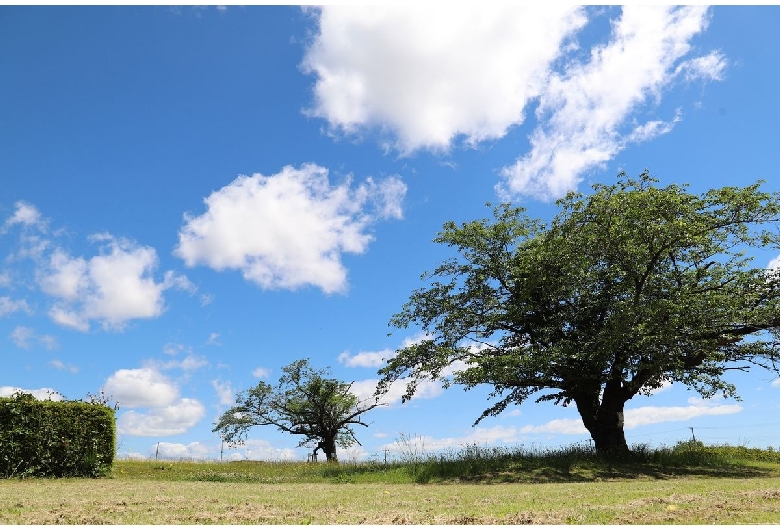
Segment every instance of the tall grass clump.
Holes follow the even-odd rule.
[[[670,447],[652,448],[646,445],[634,445],[630,453],[614,455],[597,454],[588,444],[576,444],[560,448],[514,447],[496,447],[471,444],[436,452],[426,451],[422,445],[409,443],[401,448],[393,459],[334,463],[287,461],[266,462],[254,461],[213,462],[115,461],[113,476],[169,481],[281,484],[322,483],[340,484],[345,483],[360,484],[377,483],[394,484],[466,482],[481,483],[587,482],[606,479],[667,478],[674,476],[742,476],[766,473],[768,469],[780,470],[780,453],[772,448],[761,449],[727,446],[707,446],[697,441],[682,441]]]

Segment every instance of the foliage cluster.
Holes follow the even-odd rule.
[[[361,400],[351,392],[351,384],[328,377],[330,369],[315,369],[310,366],[308,358],[293,362],[282,369],[283,374],[275,388],[263,382],[248,390],[237,395],[236,405],[221,415],[213,430],[218,433],[232,447],[244,442],[250,428],[257,426],[269,425],[277,427],[280,431],[302,436],[299,446],[314,445],[317,449],[323,449],[329,462],[337,462],[337,446],[348,447],[359,443],[353,429],[354,425],[369,426],[362,419],[362,415],[380,405],[376,399]]]
[[[7,477],[92,477],[104,475],[110,471],[115,453],[116,439],[114,410],[104,405],[74,401],[64,401],[38,400],[30,394],[18,393],[9,398],[0,398],[0,477]]]
[[[530,397],[576,407],[599,452],[628,452],[624,431],[624,405],[636,395],[647,395],[669,383],[679,383],[706,396],[737,397],[736,388],[724,377],[727,371],[763,367],[780,375],[780,271],[753,265],[750,249],[780,249],[780,193],[760,191],[761,183],[739,188],[727,186],[698,195],[677,184],[660,188],[647,171],[634,180],[621,173],[616,185],[595,184],[593,194],[570,193],[557,202],[559,213],[549,222],[528,217],[524,209],[505,204],[494,209],[494,218],[462,223],[447,222],[435,242],[451,247],[456,254],[422,277],[429,285],[413,292],[403,309],[389,321],[394,328],[420,327],[427,339],[400,349],[380,371],[379,392],[387,391],[392,383],[407,381],[405,401],[415,394],[417,382],[430,379],[471,388],[485,384],[494,388],[489,397],[497,399],[476,420],[501,414],[508,405],[524,403]]]

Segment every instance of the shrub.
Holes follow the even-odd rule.
[[[37,400],[30,394],[17,393],[10,398],[0,398],[0,477],[25,477],[30,476],[49,477],[82,476],[92,477],[106,474],[110,469],[114,459],[116,439],[114,410],[104,405],[70,401]]]

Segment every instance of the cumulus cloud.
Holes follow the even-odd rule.
[[[303,70],[315,76],[314,101],[307,114],[327,120],[333,132],[359,136],[374,130],[386,136],[381,140],[405,155],[419,149],[446,150],[460,137],[469,145],[504,137],[512,127],[524,123],[529,105],[536,105],[536,127],[529,137],[531,150],[503,169],[497,191],[504,199],[526,194],[546,199],[558,197],[577,186],[587,172],[600,168],[630,144],[647,141],[672,130],[683,114],[679,110],[671,116],[647,118],[642,113],[657,107],[667,90],[679,82],[721,80],[728,61],[718,50],[695,56],[690,41],[707,28],[707,7],[625,6],[615,21],[607,41],[585,50],[575,39],[589,23],[588,16],[603,16],[603,11],[556,4],[439,7],[421,4],[413,6],[324,6],[317,11],[319,27],[302,63]]]
[[[72,257],[62,249],[55,250],[50,256],[48,262],[38,273],[40,285],[43,291],[57,299],[48,314],[56,323],[87,332],[93,319],[100,322],[104,329],[122,330],[129,320],[155,318],[164,312],[163,292],[171,287],[189,289],[191,285],[185,278],[169,271],[162,282],[156,282],[153,275],[159,261],[154,248],[141,246],[124,239],[119,239],[107,234],[92,235],[91,240],[103,244],[99,255],[90,258]]]
[[[165,406],[152,408],[145,412],[140,412],[133,410],[124,413],[117,419],[117,433],[135,436],[171,436],[184,433],[202,419],[206,413],[205,408],[198,400],[189,398],[181,398]],[[121,402],[117,397],[117,402]]]
[[[402,200],[407,188],[399,178],[392,177],[377,183],[370,178],[353,190],[350,180],[338,185],[330,185],[328,178],[328,170],[313,164],[306,164],[298,168],[287,166],[275,175],[240,176],[234,181],[205,199],[207,211],[196,218],[185,214],[185,223],[179,234],[179,245],[174,251],[188,266],[205,265],[217,270],[233,269],[241,271],[245,279],[265,289],[294,289],[308,285],[319,287],[327,294],[346,290],[346,271],[341,261],[342,253],[363,253],[373,237],[366,232],[372,222],[385,217],[400,217]]]
[[[767,266],[767,270],[772,271],[776,271],[780,272],[780,255],[778,255],[778,256],[774,258],[769,262]],[[0,314],[2,313],[0,310]]]
[[[109,377],[102,388],[103,393],[111,396],[123,409],[128,408],[132,409],[141,408],[145,411],[130,410],[122,414],[117,421],[117,433],[137,436],[170,436],[184,433],[202,419],[205,414],[205,408],[201,402],[195,399],[181,397],[178,386],[159,371],[161,364],[149,363],[149,366],[135,369],[120,369]],[[180,362],[174,368],[183,368]]]
[[[117,371],[108,378],[103,388],[107,395],[112,395],[114,400],[122,406],[127,408],[144,407],[164,407],[172,403],[179,398],[179,390],[175,384],[154,368],[147,367],[135,369],[121,369]]]
[[[62,401],[64,397],[58,392],[51,388],[45,387],[37,389],[23,389],[19,387],[4,386],[0,386],[0,397],[10,397],[14,394],[19,392],[23,393],[32,394],[37,399],[41,400]]]
[[[358,133],[369,127],[387,128],[397,138],[394,147],[405,154],[419,148],[447,149],[454,137],[463,135],[469,144],[504,136],[511,125],[523,122],[523,110],[528,100],[538,96],[544,84],[549,64],[558,58],[566,38],[587,23],[582,9],[566,5],[550,4],[536,6],[480,5],[463,4],[442,9],[437,5],[420,4],[413,6],[324,6],[319,13],[319,32],[305,56],[302,68],[318,77],[314,89],[315,102],[309,113],[327,120],[333,128],[349,134]]]
[[[150,454],[153,454],[163,459],[197,459],[195,460],[205,459],[209,454],[213,454],[219,448],[212,447],[200,442],[192,442],[188,444],[173,443],[167,442],[160,442],[150,448]]]

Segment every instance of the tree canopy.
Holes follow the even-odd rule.
[[[657,181],[644,171],[636,180],[621,173],[615,185],[596,185],[589,196],[573,192],[558,201],[559,213],[548,223],[527,216],[524,209],[506,204],[494,208],[494,220],[481,219],[460,225],[448,221],[434,241],[455,248],[458,254],[422,277],[431,285],[417,290],[390,323],[395,329],[418,325],[427,333],[427,339],[402,349],[381,370],[380,393],[392,382],[409,376],[405,400],[414,394],[416,382],[426,378],[473,387],[482,384],[492,385],[491,404],[476,421],[501,413],[508,405],[522,403],[531,396],[565,405],[574,403],[598,451],[627,451],[623,425],[624,403],[638,394],[646,394],[670,382],[683,384],[708,398],[716,394],[738,398],[735,387],[723,377],[728,370],[747,370],[752,364],[778,372],[778,327],[780,323],[780,272],[752,265],[751,248],[780,248],[780,194],[761,191],[761,182],[747,187],[723,187],[696,196],[680,185],[657,187]],[[450,380],[453,366],[460,366]]]
[[[221,415],[213,430],[220,433],[223,439],[231,446],[239,445],[245,441],[249,430],[254,426],[272,425],[284,432],[302,436],[299,447],[313,442],[317,443],[317,449],[323,449],[329,462],[337,462],[336,446],[347,447],[359,444],[352,427],[356,425],[369,426],[362,419],[362,415],[379,405],[376,399],[361,400],[351,392],[351,384],[327,377],[329,370],[312,368],[307,359],[295,361],[282,369],[283,373],[276,388],[262,381],[247,391],[238,393],[235,405]]]

